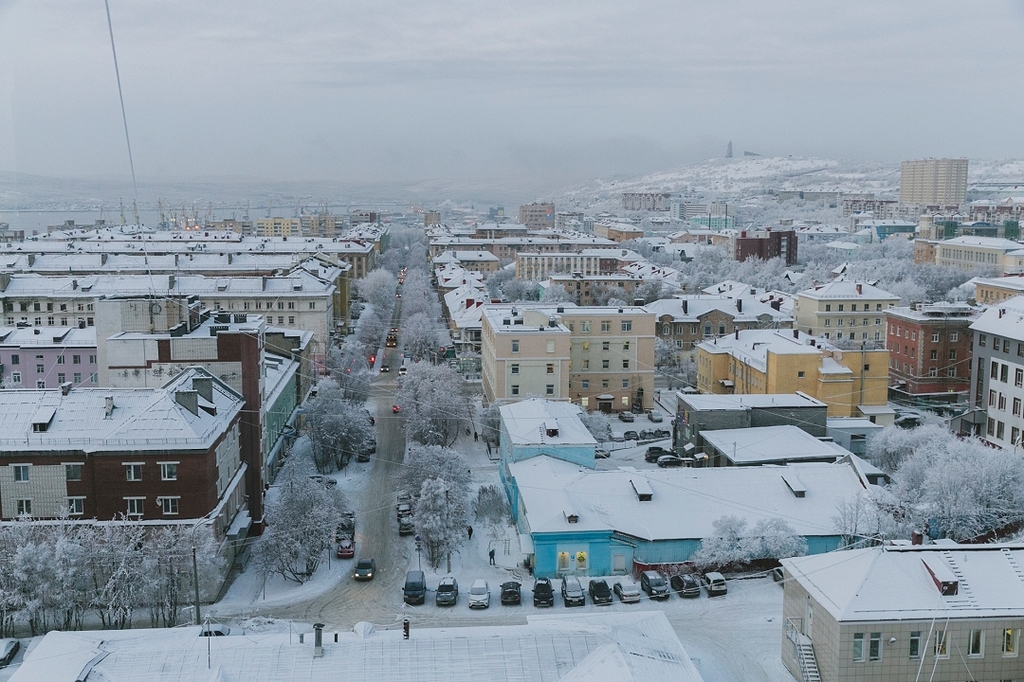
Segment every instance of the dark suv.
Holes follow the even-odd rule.
[[[533,600],[534,606],[554,606],[554,592],[549,578],[540,578],[536,580],[533,590]]]
[[[606,581],[602,579],[590,580],[589,587],[589,592],[591,600],[594,605],[608,604],[612,604],[612,593]]]
[[[691,574],[679,574],[671,576],[670,581],[671,589],[681,597],[686,598],[692,598],[699,597],[701,593],[701,587],[699,582],[695,576]]]
[[[456,579],[450,576],[446,576],[440,581],[435,594],[435,604],[438,606],[453,606],[457,604],[458,598],[458,584]]]
[[[521,584],[516,581],[509,581],[501,584],[500,603],[504,605],[517,605],[521,603]]]
[[[649,463],[656,463],[659,457],[670,455],[675,455],[676,453],[660,446],[652,446],[647,449],[645,456],[645,461]]]
[[[668,585],[663,576],[656,572],[648,570],[641,573],[640,588],[652,599],[668,599],[670,595]]]

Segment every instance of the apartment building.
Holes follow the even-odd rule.
[[[738,261],[745,261],[751,258],[766,260],[774,258],[782,258],[787,266],[795,265],[797,261],[798,241],[795,230],[773,230],[769,229],[764,231],[749,231],[743,230],[731,238],[731,249],[734,259]]]
[[[257,237],[299,237],[303,236],[302,227],[302,221],[298,218],[292,218],[274,217],[272,218],[260,218],[255,220],[255,231]]]
[[[643,238],[644,234],[643,229],[631,223],[615,222],[595,222],[594,227],[594,232],[595,236],[608,239],[617,243]]]
[[[970,326],[980,316],[980,310],[965,304],[939,303],[912,307],[897,307],[886,310],[887,326],[886,347],[890,353],[889,368],[890,394],[897,399],[926,399],[945,402],[956,402],[961,398],[967,398],[970,388],[972,337]]]
[[[624,192],[622,195],[622,205],[624,210],[635,211],[665,211],[669,210],[672,197],[672,193],[660,192]]]
[[[1024,273],[1024,244],[1011,240],[996,237],[962,236],[938,242],[936,246],[936,263],[940,265],[951,266],[967,271],[979,269],[996,270],[1000,275]]]
[[[906,205],[962,204],[966,197],[968,170],[968,158],[952,159],[929,159],[905,161],[901,163],[900,182],[900,203]]]
[[[794,311],[795,327],[807,334],[836,340],[885,342],[884,320],[886,311],[899,303],[900,298],[868,283],[840,280],[798,292]]]
[[[521,252],[516,254],[516,278],[523,279],[544,280],[554,274],[577,273],[587,276],[612,274],[621,270],[628,264],[640,261],[643,257],[633,251],[626,249],[584,249],[569,253],[549,253]]]
[[[435,257],[447,251],[484,251],[489,252],[501,260],[507,262],[513,261],[519,252],[555,253],[570,254],[585,249],[609,249],[622,248],[615,242],[606,238],[576,233],[562,234],[546,232],[546,236],[524,234],[492,237],[463,235],[457,236],[440,236],[431,238],[429,248],[430,257]]]
[[[555,205],[552,203],[541,203],[535,202],[530,204],[520,206],[518,218],[519,223],[533,229],[554,229]]]
[[[580,273],[560,273],[551,275],[547,281],[552,285],[557,285],[563,287],[577,305],[588,306],[595,304],[595,299],[606,295],[610,292],[616,292],[623,300],[633,301],[637,287],[643,284],[645,280],[639,276],[625,273],[617,273],[585,276]]]
[[[447,251],[433,258],[432,263],[434,267],[455,264],[467,270],[488,274],[497,271],[500,266],[499,258],[486,251],[477,251]]]
[[[686,295],[651,302],[644,307],[655,315],[657,337],[673,345],[680,354],[692,351],[698,343],[719,336],[732,335],[736,330],[757,329],[792,329],[793,318],[768,304],[762,303],[755,296],[731,298],[723,295]]]
[[[991,305],[1017,296],[1024,295],[1024,274],[992,278],[975,278],[970,281],[975,285],[975,298],[978,303],[984,305]]]
[[[484,395],[487,402],[508,402],[532,396],[573,402],[588,410],[641,412],[653,405],[654,353],[654,315],[640,307],[577,306],[570,304],[547,305],[543,304],[511,305],[483,305],[482,312],[482,374]]]
[[[809,679],[807,672],[817,672],[823,682],[859,682],[865,680],[1016,680],[1021,678],[1020,637],[1024,624],[1024,592],[1021,588],[1020,566],[1024,564],[1024,547],[1017,545],[944,543],[928,545],[893,544],[782,560],[784,584],[781,645],[782,661],[797,681]]]
[[[98,386],[96,328],[59,327],[51,328],[27,327],[13,328],[0,326],[0,388],[57,388],[69,382],[75,386],[93,387]]]
[[[970,326],[973,336],[973,352],[970,396],[972,405],[983,412],[983,427],[977,435],[990,444],[1002,448],[1020,447],[1024,428],[1024,296],[1018,296],[993,305],[980,315]]]
[[[735,331],[733,335],[702,342],[697,347],[698,390],[702,393],[717,394],[771,394],[800,392],[827,404],[829,417],[855,417],[868,416],[873,421],[881,415],[884,420],[889,413],[885,406],[887,401],[888,367],[888,352],[883,349],[874,350],[860,349],[848,351],[839,349],[823,340],[794,329],[790,331],[760,330]]]

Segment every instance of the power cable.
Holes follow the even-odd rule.
[[[125,135],[133,185],[133,189],[136,211],[138,206],[138,197],[136,177],[128,127],[121,80],[120,75],[110,11],[109,6],[109,0],[104,0],[109,31],[116,79]]]

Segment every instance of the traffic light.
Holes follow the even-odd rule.
[[[369,361],[371,364],[375,363],[376,359],[376,357],[375,355],[371,355],[369,359]]]

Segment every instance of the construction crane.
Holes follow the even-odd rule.
[[[120,217],[122,226],[126,225],[126,221],[125,210],[122,198],[119,198],[120,210]]]
[[[134,221],[135,226],[141,227],[141,223],[140,221],[138,209],[136,201],[133,200],[132,204]]]

